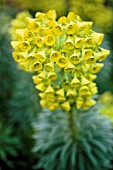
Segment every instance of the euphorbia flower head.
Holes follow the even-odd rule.
[[[105,59],[109,53],[109,51],[104,49],[99,46],[103,39],[104,35],[100,33],[97,33],[92,30],[92,22],[85,22],[80,19],[80,17],[71,12],[68,13],[67,17],[63,16],[56,20],[56,12],[53,10],[51,10],[46,13],[37,12],[34,19],[27,17],[26,20],[27,28],[16,32],[20,35],[21,39],[17,37],[17,41],[12,41],[12,45],[15,50],[13,53],[13,57],[19,64],[20,68],[26,71],[34,72],[37,74],[33,78],[35,84],[37,89],[42,92],[38,94],[41,98],[40,104],[41,104],[43,108],[49,108],[50,110],[54,110],[60,107],[64,110],[68,111],[74,106],[78,109],[80,108],[87,109],[96,103],[92,98],[92,96],[97,93],[97,85],[92,81],[96,78],[96,74],[104,65],[100,62]]]

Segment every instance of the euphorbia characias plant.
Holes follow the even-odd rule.
[[[70,111],[73,106],[78,109],[81,108],[85,110],[87,109],[96,103],[92,96],[98,92],[97,88],[96,83],[93,82],[96,77],[96,73],[103,67],[103,63],[100,63],[109,55],[109,50],[104,49],[100,47],[100,45],[103,39],[104,35],[96,32],[92,30],[92,22],[86,22],[81,20],[80,17],[71,12],[68,13],[67,17],[63,16],[56,20],[56,14],[55,10],[50,10],[46,13],[37,12],[34,18],[26,17],[25,21],[28,27],[24,29],[16,30],[17,40],[11,42],[14,49],[13,56],[14,60],[19,63],[20,68],[26,71],[37,73],[33,76],[33,80],[36,85],[36,89],[40,90],[39,96],[41,97],[40,103],[43,108],[47,108],[50,110],[56,110],[57,108],[61,108],[66,111]]]

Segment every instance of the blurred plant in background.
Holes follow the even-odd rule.
[[[32,18],[31,14],[27,11],[21,11],[23,12],[19,12],[16,16],[16,18],[11,21],[10,26],[9,33],[11,34],[12,38],[12,39],[16,39],[15,35],[16,29],[24,29],[28,26],[27,25],[25,21],[26,16],[27,17],[31,17]]]
[[[67,6],[68,8],[67,4],[67,0],[58,0],[53,2],[53,0],[47,0],[49,1],[41,0],[34,0],[33,2],[30,0],[25,1],[21,0],[11,0],[10,2],[12,5],[17,7],[17,6],[23,9],[31,10],[36,12],[37,11],[46,12],[50,9],[55,9],[57,11],[58,15],[59,16],[64,15],[67,11]],[[9,2],[6,0],[6,4]]]
[[[107,91],[103,93],[100,97],[99,103],[103,104],[102,105],[102,109],[101,107],[100,112],[108,117],[110,117],[110,118],[113,122],[113,94],[109,91]]]
[[[111,28],[112,30],[113,16],[112,18],[113,14],[113,11],[111,7],[110,6],[106,6],[105,4],[105,0],[79,0],[81,1],[77,0],[76,1],[74,0],[70,0],[70,11],[74,11],[77,14],[84,20],[89,20],[93,21],[94,25],[97,27],[101,28],[105,33],[110,32]]]

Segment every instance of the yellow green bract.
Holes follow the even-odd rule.
[[[107,91],[103,93],[100,97],[99,103],[103,104],[103,106],[100,110],[100,114],[101,113],[105,115],[111,119],[113,123],[113,94],[111,92]]]
[[[68,17],[62,16],[56,22],[56,12],[53,10],[51,10],[46,13],[37,12],[34,19],[27,17],[26,20],[27,28],[16,31],[17,41],[12,41],[11,43],[14,49],[13,56],[14,60],[18,62],[21,69],[32,72],[36,72],[36,76],[33,76],[33,80],[36,85],[36,89],[40,90],[39,96],[41,97],[40,103],[43,108],[49,108],[50,110],[54,110],[60,107],[65,110],[69,111],[73,105],[78,109],[80,108],[87,109],[96,103],[92,98],[92,96],[97,93],[97,89],[96,84],[92,81],[96,78],[96,74],[104,65],[100,62],[108,56],[109,51],[104,49],[99,46],[103,39],[104,34],[94,32],[92,29],[92,22],[87,22],[81,21],[80,17],[71,12],[66,16]]]

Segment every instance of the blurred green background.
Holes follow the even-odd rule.
[[[27,1],[19,0],[0,0],[0,170],[8,170],[12,169],[17,170],[29,170],[34,169],[34,165],[37,164],[39,158],[36,152],[32,152],[32,148],[33,148],[35,144],[35,140],[32,136],[34,132],[32,124],[37,118],[38,113],[42,110],[39,104],[39,99],[34,85],[32,81],[32,73],[26,73],[18,68],[17,64],[12,58],[11,54],[12,50],[10,43],[12,36],[14,39],[14,34],[11,28],[15,29],[23,24],[24,29],[24,18],[19,17],[19,13],[25,11],[27,15],[34,17],[34,14],[38,11],[42,12],[46,12],[50,9],[55,9],[57,13],[58,18],[63,15],[67,15],[69,11],[74,11],[78,15],[85,21],[93,21],[93,29],[98,32],[104,33],[105,35],[103,42],[101,46],[105,48],[110,50],[110,54],[108,58],[104,61],[104,66],[98,75],[96,81],[100,95],[107,91],[113,92],[113,0],[59,0],[55,1],[51,0],[25,0]],[[113,106],[110,113],[113,114]],[[110,105],[113,105],[113,99]]]

